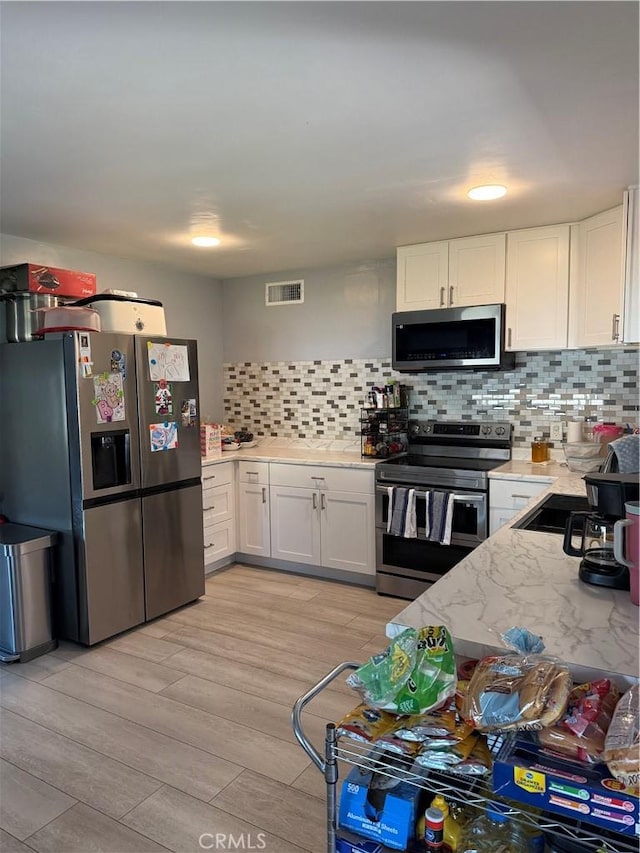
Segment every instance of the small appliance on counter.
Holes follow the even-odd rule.
[[[61,269],[28,263],[22,263],[0,268],[0,300],[4,309],[6,341],[10,343],[30,342],[41,336],[39,332],[44,326],[45,310],[62,305],[80,297],[84,297],[96,293],[96,274]]]
[[[100,316],[102,331],[123,334],[145,334],[166,336],[167,332],[164,309],[162,303],[156,300],[107,292],[99,294],[75,301],[74,306],[89,306],[97,311]]]
[[[579,576],[582,581],[593,585],[625,590],[630,588],[629,568],[617,561],[614,552],[614,530],[616,522],[625,517],[625,504],[640,499],[640,478],[638,474],[606,473],[599,472],[585,475],[587,497],[591,508],[591,512],[574,512],[570,515],[565,531],[563,547],[565,554],[582,558],[579,569]],[[579,538],[579,545],[574,544],[574,538]]]

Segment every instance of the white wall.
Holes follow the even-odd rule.
[[[201,414],[220,421],[223,415],[222,402],[223,397],[222,378],[223,330],[221,309],[222,287],[220,281],[177,271],[168,267],[47,244],[15,236],[0,235],[0,266],[23,262],[96,273],[98,292],[110,288],[134,291],[141,297],[157,299],[162,302],[165,310],[168,334],[175,337],[194,338],[198,341]],[[3,316],[0,325],[0,341],[6,341]]]
[[[329,267],[295,270],[282,273],[254,276],[224,281],[222,285],[222,308],[224,319],[224,362],[262,362],[379,357],[391,354],[391,315],[395,308],[396,258]],[[296,280],[304,279],[304,304],[265,307],[265,282]]]

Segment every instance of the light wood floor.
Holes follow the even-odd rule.
[[[0,667],[0,850],[15,853],[35,850],[44,853],[127,853],[131,851],[202,851],[200,836],[213,848],[216,833],[226,834],[229,846],[243,836],[244,849],[263,849],[268,853],[323,853],[326,849],[324,780],[294,738],[289,717],[294,700],[341,660],[363,661],[387,645],[383,626],[407,604],[357,587],[237,565],[206,580],[206,595],[198,602],[91,649],[63,642],[56,651],[28,663]],[[325,725],[357,705],[357,696],[341,680],[322,692],[305,713],[305,730],[322,752]]]

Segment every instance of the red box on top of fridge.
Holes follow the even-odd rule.
[[[61,269],[28,263],[14,265],[0,268],[0,292],[8,293],[19,292],[27,292],[49,294],[68,298],[72,296],[76,298],[90,296],[96,293],[96,274]]]

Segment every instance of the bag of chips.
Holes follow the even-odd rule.
[[[372,742],[378,739],[396,723],[397,717],[387,712],[360,704],[340,720],[336,725],[336,733],[338,737],[345,736],[363,742]]]
[[[376,655],[347,678],[347,683],[359,691],[367,705],[400,714],[421,714],[447,704],[455,692],[457,680],[452,640],[445,626],[427,626],[417,630],[408,628],[396,637],[384,651]]]

